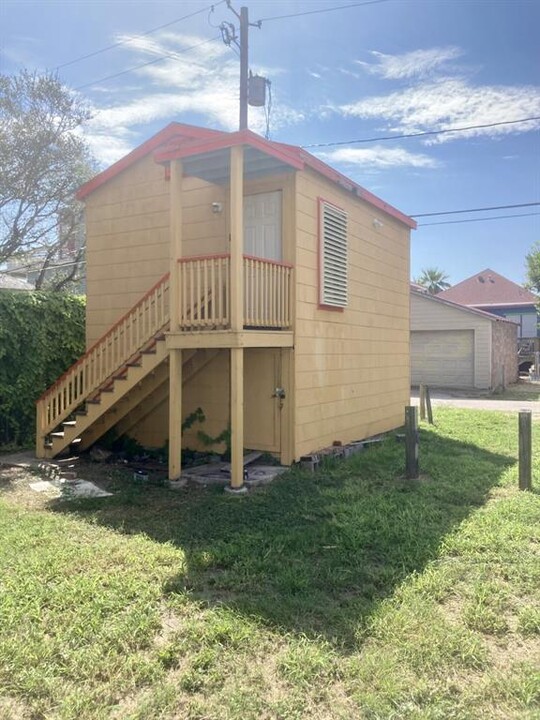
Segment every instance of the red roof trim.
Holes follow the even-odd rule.
[[[183,133],[186,136],[199,139],[206,137],[212,137],[216,134],[222,134],[217,131],[200,128],[199,127],[172,122],[160,131],[115,163],[89,181],[82,185],[78,190],[76,194],[77,199],[81,200],[88,196],[96,189],[151,152],[155,150],[161,145],[168,142]]]
[[[221,137],[208,139],[203,142],[186,145],[175,148],[164,148],[155,154],[154,159],[159,163],[164,163],[173,160],[211,152],[239,145],[248,145],[276,158],[298,169],[303,169],[304,163],[295,156],[295,154],[279,148],[248,130],[232,133],[223,133]]]
[[[412,229],[416,229],[416,222],[411,218],[336,170],[298,146],[266,140],[253,132],[246,130],[230,133],[206,129],[180,123],[172,123],[113,165],[82,186],[77,193],[77,198],[82,200],[103,184],[149,153],[155,152],[154,160],[159,163],[166,163],[172,160],[210,152],[238,145],[249,145],[269,155],[298,170],[302,170],[306,165],[346,190],[355,193],[357,197],[396,219]],[[180,141],[179,145],[173,146],[174,140]],[[167,148],[167,142],[173,145]]]
[[[381,199],[333,168],[304,150],[300,150],[306,164],[316,171],[323,175],[342,187],[355,192],[359,198],[403,223],[412,229],[416,229],[417,225],[416,221]]]

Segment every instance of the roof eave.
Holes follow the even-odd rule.
[[[427,298],[430,300],[467,313],[476,315],[493,321],[509,323],[513,325],[517,325],[513,321],[501,316],[480,309],[442,298],[440,296],[420,291],[410,286],[410,292],[419,297]]]
[[[358,197],[371,205],[377,209],[384,212],[404,224],[411,229],[416,229],[417,225],[416,221],[393,206],[387,203],[377,196],[367,190],[360,185],[314,156],[305,150],[301,150],[301,154],[307,165],[316,171],[335,182],[339,185],[355,193]]]
[[[182,147],[172,148],[166,148],[154,154],[154,159],[157,163],[164,164],[176,159],[181,159],[209,153],[219,150],[241,145],[248,145],[287,164],[296,169],[304,169],[304,164],[294,154],[283,149],[275,146],[249,130],[244,130],[232,133],[223,133],[221,137],[214,138]]]
[[[221,136],[222,132],[176,122],[171,122],[163,129],[116,162],[90,180],[80,186],[76,193],[76,199],[82,200],[89,196],[92,192],[129,167],[134,163],[141,159],[155,150],[161,145],[168,142],[180,133],[182,128],[188,129],[190,135],[194,138],[202,138],[216,135]]]

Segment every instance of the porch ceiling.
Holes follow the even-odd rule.
[[[216,184],[228,184],[230,177],[230,148],[224,148],[210,152],[186,157],[182,160],[184,175],[200,178],[208,182]],[[244,179],[253,179],[268,175],[285,173],[295,170],[290,165],[253,147],[244,146]]]

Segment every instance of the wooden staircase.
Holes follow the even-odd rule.
[[[73,365],[37,402],[36,456],[40,458],[53,458],[72,445],[81,450],[88,448],[110,429],[116,425],[119,435],[125,434],[168,397],[168,353],[165,342],[165,334],[169,328],[168,273],[124,316]],[[183,365],[183,383],[187,383],[211,361],[218,350],[184,350]]]

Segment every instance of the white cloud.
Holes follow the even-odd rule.
[[[342,163],[347,165],[360,166],[366,168],[385,169],[393,167],[435,168],[441,165],[438,161],[424,154],[414,153],[399,147],[387,147],[376,145],[371,147],[359,148],[345,147],[326,152],[318,153],[322,160],[335,164]]]
[[[335,108],[340,114],[353,117],[383,119],[391,123],[391,131],[407,133],[487,124],[519,119],[532,116],[540,116],[540,89],[533,86],[473,85],[461,78],[442,78],[442,79],[385,95],[370,97],[357,102]],[[497,137],[505,134],[528,131],[540,126],[539,120],[527,123],[475,129],[454,134],[450,133],[432,137],[427,143],[440,143],[465,137],[482,136]]]
[[[85,138],[94,157],[98,159],[100,163],[107,166],[112,164],[128,153],[133,149],[133,143],[126,139],[120,138],[108,133],[93,132],[86,135]]]
[[[386,54],[376,51],[369,52],[377,61],[372,63],[357,60],[356,63],[369,73],[381,76],[386,79],[399,79],[415,77],[424,77],[443,67],[449,62],[461,56],[463,52],[459,47],[449,46],[451,47],[433,48],[425,50],[420,49],[399,55]]]
[[[206,41],[201,37],[165,32],[151,38],[138,36],[120,36],[127,50],[139,60],[166,56],[164,60],[138,69],[130,76],[129,85],[134,86],[133,77],[141,79],[137,93],[132,92],[129,100],[94,108],[94,116],[88,124],[87,138],[100,162],[109,163],[120,158],[136,144],[136,128],[145,124],[162,120],[164,125],[173,120],[181,121],[184,114],[191,113],[201,114],[209,126],[231,131],[238,127],[238,61],[229,48],[215,41]],[[273,131],[280,126],[300,122],[303,118],[302,113],[282,103],[275,103],[271,125]],[[257,132],[264,132],[266,125],[263,109],[250,108],[250,127]],[[277,68],[267,68],[264,74],[274,76],[282,71]]]

